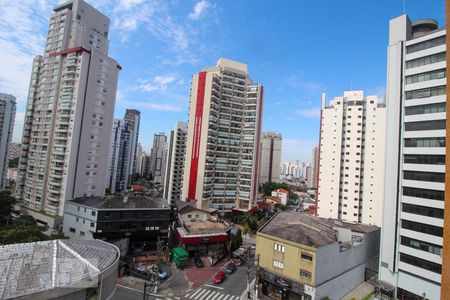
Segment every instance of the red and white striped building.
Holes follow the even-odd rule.
[[[193,76],[192,81],[186,153],[183,184],[182,200],[195,202],[198,208],[214,208],[226,211],[234,209],[246,211],[255,206],[258,189],[258,172],[263,100],[263,85],[253,83],[247,72],[247,64],[220,58],[215,67],[208,68]]]

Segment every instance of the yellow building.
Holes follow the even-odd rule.
[[[375,270],[378,265],[379,243],[379,227],[353,223],[347,223],[337,220],[320,218],[302,213],[280,212],[271,219],[258,231],[256,241],[256,250],[259,257],[259,286],[262,293],[275,299],[285,299],[312,300],[327,297],[331,299],[338,299],[363,282],[366,269]]]

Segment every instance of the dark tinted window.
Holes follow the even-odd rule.
[[[401,253],[400,254],[400,261],[413,265],[420,268],[440,274],[441,274],[442,268],[440,264],[438,264],[419,258],[407,254]]]
[[[438,200],[443,201],[444,199],[444,192],[442,191],[431,190],[415,188],[407,187],[403,187],[403,195],[406,196],[421,198],[434,200]]]
[[[444,120],[430,120],[432,121],[427,121],[411,122],[405,123],[405,131],[411,131],[430,130],[434,130],[445,129],[446,127],[446,121]]]
[[[446,105],[445,101],[440,103],[436,103],[423,105],[415,106],[410,106],[405,108],[405,114],[408,115],[428,114],[431,113],[445,112],[446,110]]]
[[[425,181],[434,182],[445,182],[445,174],[443,173],[426,172],[412,171],[404,171],[404,179],[413,180]]]
[[[432,137],[430,138],[405,138],[404,143],[406,148],[407,147],[445,147],[445,137]]]
[[[444,228],[431,225],[416,222],[405,220],[401,220],[402,228],[423,233],[441,237],[443,236],[443,229]]]
[[[443,209],[434,208],[430,207],[424,206],[415,205],[407,203],[403,203],[402,206],[402,211],[408,213],[409,213],[426,216],[436,218],[443,219],[444,213]]]
[[[412,155],[404,155],[404,163],[417,164],[426,164],[441,165],[445,165],[445,155],[415,155],[410,154]]]

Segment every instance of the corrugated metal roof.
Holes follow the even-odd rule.
[[[7,299],[40,292],[57,288],[61,288],[69,285],[73,286],[82,281],[94,277],[109,267],[119,258],[119,252],[116,247],[107,243],[99,241],[55,240],[47,241],[0,246],[0,299]]]

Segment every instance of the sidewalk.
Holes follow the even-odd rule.
[[[341,300],[362,300],[372,292],[374,291],[374,286],[366,282],[363,282],[353,290],[343,297],[342,296]],[[368,298],[372,300],[373,297]]]

